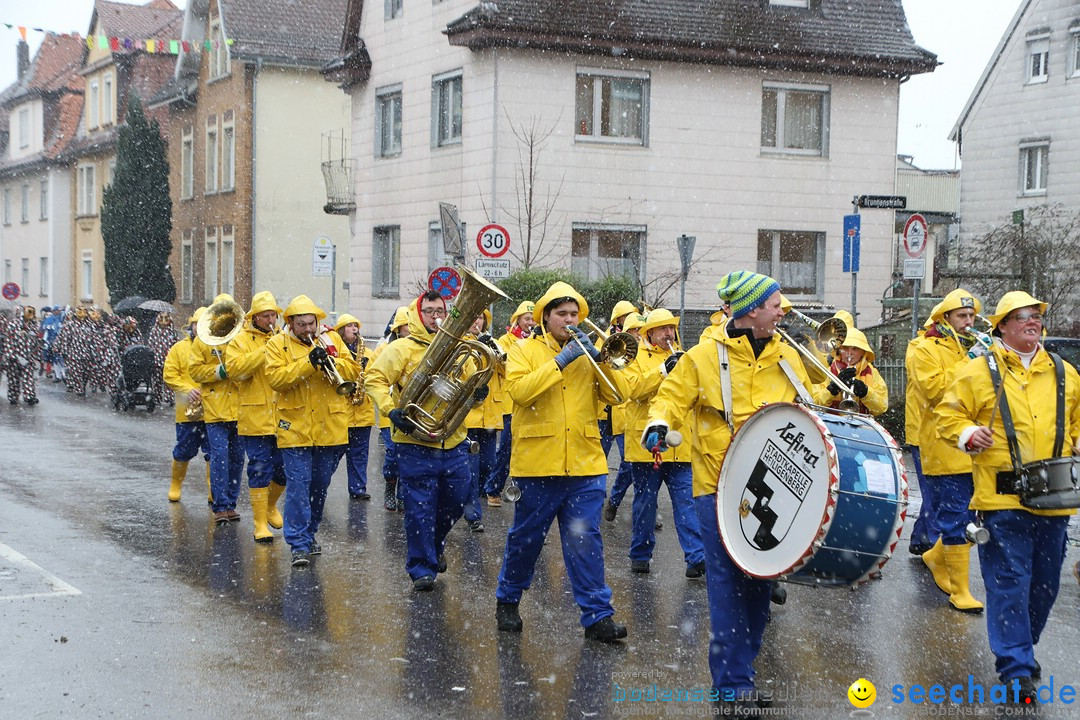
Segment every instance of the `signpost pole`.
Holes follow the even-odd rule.
[[[336,245],[332,244],[331,247],[331,314],[334,315],[336,321]]]
[[[858,327],[857,296],[858,257],[861,249],[853,237],[851,252],[852,283],[851,290],[851,312],[854,325]],[[858,196],[854,196],[852,201],[853,209],[853,214],[859,215],[859,201]]]
[[[911,337],[914,340],[917,336],[919,324],[919,298],[921,291],[921,279],[915,278],[913,281],[912,308],[911,315],[912,322]]]
[[[681,267],[680,296],[680,304],[679,317],[683,318],[685,307],[685,289],[689,271],[696,242],[696,237],[683,234],[677,238],[677,246],[679,251]]]

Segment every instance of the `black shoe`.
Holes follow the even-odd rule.
[[[518,603],[510,603],[498,602],[496,610],[497,627],[499,631],[510,632],[522,632],[523,623],[518,611]]]
[[[14,399],[9,399],[10,404],[12,405],[16,405],[18,404],[18,400]]]
[[[1036,659],[1034,662],[1034,669],[1032,672],[1031,679],[1034,681],[1041,681],[1041,666]]]
[[[778,581],[773,581],[772,585],[770,598],[771,602],[778,605],[782,605],[786,603],[787,595],[786,589]]]
[[[616,518],[619,506],[612,504],[610,501],[605,504],[603,515],[604,519],[609,522],[614,522]]]
[[[1011,700],[1016,696],[1018,705],[1034,707],[1038,705],[1037,689],[1033,678],[1029,677],[1015,678],[1007,682],[1007,699]],[[1014,696],[1015,688],[1014,683],[1019,683],[1019,688],[1018,695]]]
[[[447,573],[447,563],[444,555],[440,555],[437,559],[437,568],[439,573]]]
[[[650,574],[650,562],[643,560],[635,560],[631,562],[631,572],[639,574]]]
[[[350,498],[354,500],[359,500],[368,501],[371,497],[369,493],[365,492],[361,492],[359,493],[350,493]]]
[[[478,533],[482,533],[485,529],[483,524],[481,520],[469,521],[469,527],[472,532]]]
[[[699,578],[705,575],[705,563],[703,561],[687,567],[684,575],[688,578]]]
[[[627,637],[627,630],[625,626],[614,622],[609,616],[603,619],[586,628],[584,634],[586,639],[595,640],[603,642],[612,642]]]
[[[663,529],[663,523],[660,519],[655,522],[654,530],[657,531],[662,531]]]
[[[35,405],[39,403],[39,399],[35,397],[30,397],[32,398],[29,398],[25,401],[27,405]]]
[[[322,549],[319,543],[313,540],[309,552],[312,555],[322,555]]]
[[[909,544],[909,553],[911,554],[920,556],[932,547],[931,545],[923,544]]]
[[[307,567],[310,563],[310,554],[303,552],[293,552],[291,561],[292,567],[297,568]]]
[[[433,590],[435,578],[429,574],[413,580],[413,590],[419,592],[429,592]]]

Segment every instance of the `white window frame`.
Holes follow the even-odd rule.
[[[5,284],[11,282],[12,272],[12,267],[13,267],[11,259],[4,259],[4,273],[3,280]]]
[[[762,109],[761,152],[765,154],[798,155],[816,157],[828,157],[829,147],[830,125],[831,89],[829,85],[764,81],[762,87]],[[820,95],[821,126],[819,139],[820,149],[788,147],[785,124],[787,117],[787,93],[814,94]],[[773,121],[774,145],[765,145],[764,129],[767,109],[765,99],[768,92],[776,93],[776,106]]]
[[[1067,77],[1074,78],[1080,77],[1080,23],[1069,28],[1069,65]]]
[[[231,61],[226,40],[224,36],[221,20],[219,16],[211,19],[209,36],[211,45],[209,63],[209,79],[213,81],[230,75],[231,69]]]
[[[221,135],[221,166],[220,191],[233,191],[235,187],[235,144],[236,139],[235,128],[235,114],[230,110],[224,113],[222,122]]]
[[[403,100],[402,93],[403,87],[401,83],[377,89],[375,95],[375,157],[396,157],[402,155],[402,116]],[[390,137],[386,138],[386,113],[390,112]]]
[[[205,231],[204,258],[204,298],[210,303],[219,293],[219,266],[218,227],[206,227]]]
[[[92,163],[84,163],[77,166],[77,215],[81,217],[89,217],[97,214],[96,199],[96,166]]]
[[[809,8],[809,0],[769,0],[769,4],[775,6],[806,8]]]
[[[30,145],[30,108],[21,108],[18,113],[19,131],[19,149],[27,149]]]
[[[1046,194],[1048,182],[1048,168],[1050,144],[1050,140],[1040,140],[1036,141],[1024,142],[1020,144],[1020,196],[1042,196]],[[1036,162],[1035,169],[1036,184],[1032,187],[1028,185],[1029,167],[1032,161]]]
[[[103,187],[111,185],[115,179],[115,172],[117,161],[115,156],[106,163],[106,178]]]
[[[575,140],[581,142],[594,142],[618,144],[648,146],[649,142],[651,78],[649,73],[644,71],[618,70],[594,67],[577,67],[575,79],[575,102],[574,123]],[[639,112],[641,120],[637,136],[603,134],[603,122],[596,119],[603,116],[604,80],[609,81],[614,79],[635,80],[640,82],[641,104]],[[579,86],[583,78],[591,79],[591,103],[587,120],[591,126],[591,132],[582,132],[582,125],[585,119],[580,116],[578,105]]]
[[[218,190],[219,175],[218,170],[218,147],[219,127],[217,114],[208,116],[206,125],[205,138],[205,185],[204,193],[208,195],[215,194]]]
[[[194,263],[193,248],[193,232],[190,228],[182,232],[181,254],[180,259],[181,285],[181,303],[190,304],[193,300]]]
[[[104,74],[102,82],[102,107],[101,126],[110,125],[115,124],[115,118],[113,114],[113,89],[114,85],[113,80],[113,75],[110,71]]]
[[[39,256],[39,296],[48,296],[49,292],[49,258],[46,256]]]
[[[6,187],[3,190],[3,216],[2,220],[4,225],[11,225],[11,189]]]
[[[573,223],[571,241],[571,272],[592,282],[608,276],[616,276],[607,271],[615,259],[602,259],[599,253],[599,241],[600,233],[621,233],[637,235],[638,246],[636,263],[623,257],[625,272],[618,276],[633,278],[636,270],[638,282],[644,283],[647,277],[646,264],[648,234],[646,225],[627,225],[584,223]],[[575,235],[579,233],[588,233],[589,252],[587,256],[574,254]]]
[[[22,257],[20,267],[21,271],[20,294],[26,297],[29,293],[30,271],[30,262],[28,257]]]
[[[755,252],[759,253],[763,234],[771,241],[770,258],[766,261],[757,259],[757,272],[776,278],[785,289],[785,295],[791,300],[820,301],[824,300],[825,275],[826,233],[812,230],[772,229],[760,229],[757,234]],[[793,280],[785,283],[789,276],[781,263],[781,237],[786,234],[813,236],[817,246],[815,250],[815,292],[809,294],[793,292],[797,287]],[[787,290],[790,285],[791,291]]]
[[[454,255],[446,253],[443,239],[442,226],[440,221],[430,221],[428,228],[428,269],[429,273],[439,267],[448,266],[452,267],[455,263]]]
[[[431,115],[431,147],[442,147],[462,144],[464,117],[463,92],[463,70],[457,69],[432,76]],[[454,126],[456,110],[460,109],[456,130]]]
[[[48,203],[49,189],[49,181],[47,177],[40,180],[39,187],[39,201],[40,209],[39,220],[48,220],[49,216],[49,207]]]
[[[30,207],[30,185],[28,182],[24,182],[21,186],[21,223],[29,223]]]
[[[1049,76],[1049,61],[1050,39],[1049,33],[1028,37],[1026,43],[1025,64],[1025,75],[1027,84],[1034,84],[1047,83]]]
[[[374,297],[395,298],[400,297],[400,259],[401,249],[399,225],[383,225],[373,228],[372,285],[372,293]]]
[[[221,292],[234,296],[235,286],[235,252],[234,229],[233,225],[224,225],[222,228],[219,255],[221,282]]]
[[[181,191],[180,196],[182,200],[187,200],[193,197],[194,181],[193,183],[194,159],[193,126],[189,124],[183,128],[182,136],[181,155]]]
[[[88,112],[87,125],[89,129],[95,129],[99,127],[100,123],[99,116],[100,108],[99,83],[96,78],[89,81],[89,87]]]
[[[384,20],[391,20],[403,17],[403,0],[384,0]]]
[[[93,299],[93,257],[92,250],[85,249],[82,251],[81,266],[82,270],[81,277],[81,300],[90,301]]]

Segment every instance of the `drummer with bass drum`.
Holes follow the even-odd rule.
[[[1047,304],[1020,290],[1004,294],[990,318],[996,340],[987,354],[968,363],[949,386],[935,411],[940,436],[973,457],[974,494],[971,501],[990,537],[978,550],[986,595],[987,634],[999,677],[1011,689],[1018,685],[1020,703],[1038,703],[1036,690],[1043,671],[1033,655],[1058,592],[1069,517],[1080,504],[1080,493],[1074,483],[1079,464],[1073,457],[1080,452],[1080,378],[1074,368],[1040,345]],[[1044,473],[1028,474],[1034,468]]]

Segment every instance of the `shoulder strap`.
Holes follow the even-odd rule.
[[[1021,475],[1022,462],[1020,457],[1019,448],[1008,402],[1006,395],[1003,391],[1003,380],[999,371],[996,357],[993,352],[985,354],[995,393],[995,397],[1000,405],[1000,415],[1009,448],[1010,456],[1017,478]]]
[[[786,358],[781,358],[778,364],[792,385],[795,390],[799,400],[806,404],[813,404],[813,399],[797,376]]]
[[[1065,372],[1062,360],[1058,354],[1047,351],[1055,365],[1056,389],[1056,417],[1055,442],[1052,458],[1061,457],[1064,441],[1065,409]]]
[[[728,347],[717,339],[717,345],[722,395],[722,400],[724,407],[724,418],[733,434],[732,387],[730,369]]]

